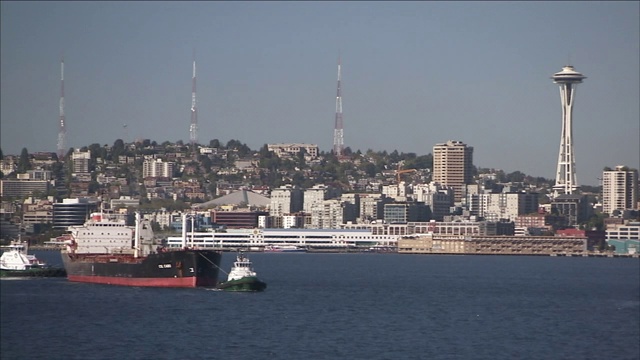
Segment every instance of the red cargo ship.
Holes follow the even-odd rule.
[[[91,218],[83,226],[69,226],[70,239],[66,241],[66,249],[61,252],[63,262],[69,281],[129,286],[164,287],[213,287],[217,286],[221,252],[216,250],[204,250],[186,246],[179,249],[164,249],[154,242],[153,235],[149,222],[140,220],[139,214],[136,214],[136,227],[127,226],[124,220],[107,219],[103,214],[92,214]]]

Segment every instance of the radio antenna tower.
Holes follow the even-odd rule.
[[[57,146],[57,152],[58,158],[61,162],[65,154],[66,128],[64,110],[64,60],[61,56],[61,84],[60,91],[59,114],[59,128]]]
[[[193,55],[193,64],[192,87],[192,95],[191,110],[190,133],[190,141],[192,146],[194,150],[198,140],[197,138],[198,122],[197,116],[196,95],[196,69],[195,52],[194,48]]]
[[[337,90],[336,103],[336,110],[334,132],[333,147],[333,151],[336,157],[340,158],[343,155],[344,145],[343,118],[342,109],[341,80],[341,60],[339,56],[338,63]]]

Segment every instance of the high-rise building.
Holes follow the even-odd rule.
[[[575,71],[572,65],[564,66],[561,72],[555,73],[552,77],[554,83],[559,84],[562,107],[562,128],[559,154],[557,166],[556,181],[554,187],[554,197],[564,194],[572,194],[579,188],[576,176],[573,140],[573,128],[572,117],[575,94],[577,84],[581,83],[586,77],[580,73]]]
[[[143,163],[143,178],[158,178],[160,177],[165,178],[169,178],[173,177],[175,163],[171,162],[165,162],[161,159],[156,159],[154,160],[145,160]]]
[[[77,149],[72,153],[73,173],[76,174],[82,174],[89,173],[89,163],[91,158],[91,154],[90,150],[85,151],[81,151]]]
[[[508,193],[486,194],[478,195],[481,197],[485,197],[485,201],[480,202],[485,206],[480,208],[480,215],[489,221],[499,221],[504,219],[512,221],[519,215],[534,213],[538,210],[538,197],[536,193],[517,192],[519,193]]]
[[[629,168],[625,166],[616,166],[615,170],[607,170],[603,171],[603,184],[602,204],[604,213],[611,214],[615,211],[634,210],[638,210],[638,170]]]
[[[447,143],[440,144],[436,144],[433,149],[433,181],[442,185],[454,188],[454,202],[459,203],[464,196],[465,185],[473,183],[473,147],[468,146],[460,141],[449,140]]]
[[[341,195],[340,191],[336,188],[322,184],[317,184],[319,185],[315,185],[311,188],[304,190],[303,199],[303,210],[305,213],[312,214],[312,208],[317,204],[322,204],[323,201],[337,197]]]
[[[301,189],[296,186],[290,185],[284,185],[271,191],[269,212],[271,216],[278,217],[299,212],[303,206],[303,194]]]
[[[359,194],[360,203],[359,216],[358,223],[368,223],[384,219],[384,205],[388,203],[392,203],[393,199],[387,197],[381,194],[374,194],[369,193],[365,194]]]
[[[344,202],[339,199],[330,199],[317,203],[315,203],[310,210],[311,218],[311,223],[305,228],[318,229],[335,229],[347,221],[351,221],[355,220],[355,205],[348,202]]]

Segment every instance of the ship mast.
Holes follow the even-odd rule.
[[[135,226],[134,247],[134,257],[137,258],[139,257],[140,239],[140,213],[136,211],[135,216]]]

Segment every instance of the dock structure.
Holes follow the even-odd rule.
[[[544,255],[567,256],[567,254],[580,256],[587,253],[587,239],[580,237],[532,236],[448,236],[429,234],[424,234],[419,236],[402,238],[398,240],[398,253],[427,254],[454,254],[501,255]]]

